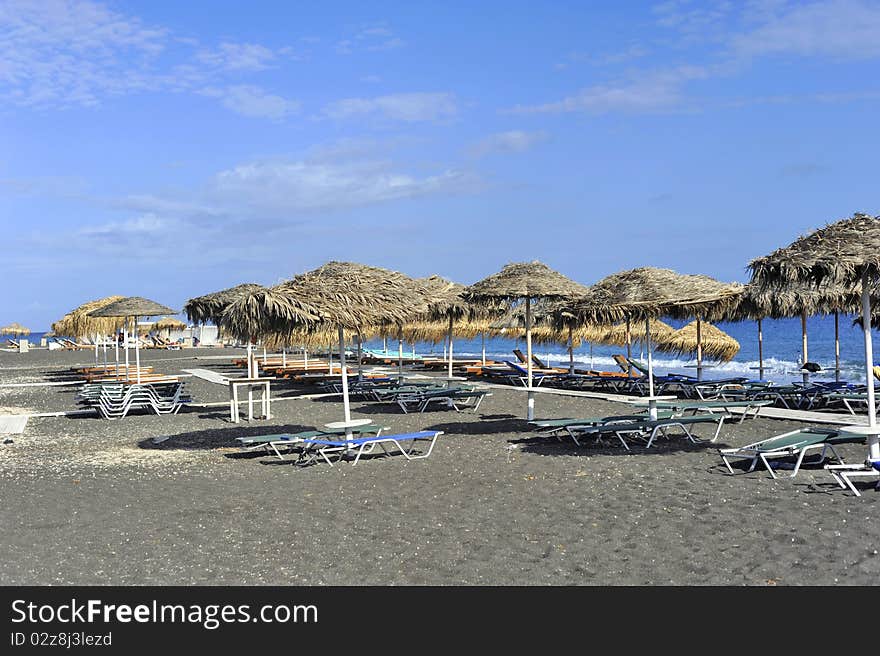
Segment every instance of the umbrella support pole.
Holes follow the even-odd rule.
[[[867,271],[862,274],[862,318],[865,350],[867,398],[869,427],[877,426],[876,415],[874,381],[871,324],[870,291]],[[880,441],[877,434],[869,435],[869,458],[874,459],[880,458]]]
[[[631,342],[632,342],[631,334],[631,330],[630,319],[627,315],[626,321],[625,336],[627,352],[627,358],[628,362],[627,367],[627,376],[632,377],[632,366],[628,363],[632,356]]]
[[[531,323],[531,302],[530,297],[526,297],[525,315],[526,327],[527,363],[527,380],[529,391],[528,396],[527,419],[530,421],[534,419],[534,393],[531,391],[533,386],[532,348]]]
[[[135,348],[136,366],[136,378],[137,384],[141,384],[141,378],[139,350],[139,338],[137,326],[138,326],[137,316],[135,316],[134,319]]]
[[[801,314],[802,340],[802,367],[808,362],[808,345],[806,321],[807,319],[805,310]],[[809,383],[809,373],[807,370],[803,370],[802,375],[804,384]]]
[[[839,312],[835,310],[834,316],[835,338],[835,382],[840,382],[840,354],[839,331]]]
[[[449,378],[448,385],[451,386],[453,373],[453,317],[450,313],[448,324],[448,338],[449,346],[448,369],[448,376]]]
[[[697,317],[696,324],[696,338],[697,342],[696,359],[697,380],[702,381],[703,368],[702,363],[702,354],[701,331],[701,320]]]
[[[568,341],[569,363],[569,374],[574,375],[574,367],[573,344],[573,328],[569,325],[568,334]]]
[[[363,381],[362,354],[362,339],[361,334],[358,330],[357,337],[357,349],[358,371],[358,381],[359,383]]]
[[[483,332],[482,334],[481,332],[482,344],[482,365],[485,366],[486,364],[486,355],[485,336],[485,332]]]
[[[650,319],[646,319],[646,346],[649,374],[648,372],[649,394],[650,397],[654,397],[654,382],[652,356],[652,349],[650,329]],[[652,420],[657,420],[657,408],[655,403],[650,409],[650,416]]]
[[[398,380],[399,384],[402,384],[404,379],[403,372],[403,343],[402,330],[398,337]]]
[[[758,346],[759,368],[759,376],[760,380],[764,380],[763,352],[763,340],[762,321],[760,318],[757,320],[758,334]]]

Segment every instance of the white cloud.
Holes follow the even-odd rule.
[[[78,234],[83,236],[112,237],[139,235],[143,236],[162,231],[167,228],[167,222],[162,218],[152,213],[148,213],[131,219],[92,226],[84,226],[78,230]]]
[[[555,113],[580,112],[603,113],[617,111],[640,113],[669,110],[680,104],[683,98],[682,88],[688,81],[708,76],[708,71],[700,67],[684,66],[673,69],[644,74],[634,79],[608,84],[589,87],[559,101],[533,106],[518,106],[509,111],[513,113]]]
[[[257,71],[267,69],[276,58],[276,53],[262,45],[256,44],[226,42],[221,44],[216,50],[203,50],[197,53],[197,59],[207,65],[230,71]]]
[[[432,93],[415,92],[394,94],[371,98],[349,98],[334,102],[326,107],[325,114],[332,118],[341,119],[365,115],[377,115],[389,119],[410,122],[432,121],[452,117],[457,113],[457,104],[453,94],[440,92]]]
[[[216,174],[211,195],[215,200],[245,206],[256,212],[274,214],[281,216],[302,211],[323,210],[366,205],[439,193],[465,190],[470,181],[462,172],[451,170],[422,177],[394,170],[385,162],[360,161],[346,163],[289,161],[285,162],[258,162],[243,164]]]
[[[477,158],[496,153],[518,153],[526,151],[547,138],[546,133],[541,131],[531,132],[519,130],[512,130],[493,134],[481,140],[470,149],[471,154]]]
[[[732,36],[729,47],[735,55],[748,57],[779,54],[791,54],[803,56],[826,56],[834,58],[859,59],[880,57],[880,5],[859,0],[831,0],[818,2],[777,4],[775,11],[765,9],[761,23],[752,30]]]
[[[393,30],[383,23],[362,25],[346,38],[337,42],[336,49],[338,54],[348,55],[360,51],[378,52],[396,49],[405,46],[405,41],[394,34]]]
[[[223,106],[241,115],[256,118],[267,118],[275,120],[279,120],[298,111],[301,105],[298,101],[271,94],[256,86],[250,85],[234,85],[222,89],[208,88],[203,90],[204,95],[220,98]]]

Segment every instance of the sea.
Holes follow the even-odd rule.
[[[800,318],[763,320],[764,380],[782,383],[802,380],[801,327]],[[733,360],[724,363],[704,360],[703,379],[736,377],[759,378],[758,359],[757,323],[752,321],[721,323],[714,324],[739,342],[740,350]],[[812,375],[810,380],[833,380],[835,376],[834,316],[814,316],[807,319],[809,361],[817,363],[822,370]],[[839,320],[840,338],[841,380],[864,384],[866,378],[864,364],[864,340],[861,327],[853,324],[853,316],[841,315]],[[625,347],[583,344],[574,350],[574,359],[577,367],[616,371],[620,370],[611,355],[625,353]],[[672,356],[654,351],[652,358],[656,373],[679,373],[695,375],[695,358]],[[501,337],[486,337],[486,357],[498,361],[514,359],[512,351],[518,348],[525,351],[525,341]],[[533,345],[533,352],[550,365],[568,367],[569,358],[566,345]],[[456,339],[454,343],[454,358],[479,358],[482,354],[482,340],[478,337],[474,339]],[[415,350],[418,355],[443,356],[443,344],[416,343]],[[633,358],[644,362],[647,358],[644,345],[638,342],[633,345]],[[880,335],[875,329],[872,333],[874,348],[874,361],[880,364]],[[364,347],[382,350],[382,338],[367,341]],[[37,347],[45,333],[35,332],[26,338]],[[663,320],[678,329],[689,321]],[[396,351],[397,341],[388,339],[388,350]],[[4,345],[9,335],[0,335],[0,345]],[[412,353],[412,345],[405,346],[405,353]]]

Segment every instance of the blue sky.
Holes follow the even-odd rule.
[[[539,259],[586,285],[617,271],[647,264],[745,282],[747,263],[809,230],[860,211],[878,215],[876,160],[880,90],[880,3],[861,0],[714,2],[487,2],[467,3],[115,2],[0,0],[0,252],[6,273],[0,305],[0,324],[17,320],[39,331],[82,302],[113,294],[145,296],[179,309],[187,298],[243,282],[271,284],[334,259],[355,260],[420,276],[436,273],[469,285],[512,261]]]

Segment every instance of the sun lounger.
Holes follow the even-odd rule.
[[[772,400],[725,400],[692,401],[687,400],[675,401],[656,401],[656,407],[675,410],[682,414],[705,412],[710,413],[723,411],[727,414],[733,414],[729,411],[734,408],[744,409],[738,423],[742,423],[745,418],[751,413],[752,418],[756,418],[760,412],[761,408],[772,404]]]
[[[307,439],[323,439],[345,434],[345,428],[340,429],[332,429],[303,431],[296,433],[250,436],[235,439],[241,443],[244,451],[249,451],[257,449],[265,449],[269,454],[274,453],[280,460],[286,460],[279,449],[284,448],[289,451]],[[370,435],[379,436],[385,428],[372,423],[363,426],[353,427],[349,429],[352,434],[359,436]]]
[[[851,478],[880,476],[880,460],[873,460],[869,459],[859,464],[847,464],[843,463],[826,465],[825,468],[833,477],[840,487],[844,488],[848,487],[856,496],[862,496],[851,480]],[[874,489],[880,490],[880,481],[879,479]]]
[[[423,413],[430,405],[439,403],[460,413],[463,409],[469,409],[476,413],[485,398],[493,394],[485,390],[479,390],[467,388],[440,388],[442,389],[414,390],[396,395],[395,400],[404,413],[408,413],[413,410]]]
[[[797,475],[807,453],[811,451],[820,450],[818,462],[824,461],[826,452],[830,451],[839,463],[843,465],[843,460],[835,450],[833,445],[844,443],[856,443],[864,441],[864,437],[840,435],[839,429],[813,426],[792,431],[739,447],[719,449],[719,454],[731,475],[735,473],[730,463],[730,459],[746,459],[751,461],[747,471],[752,472],[760,461],[768,471],[772,478],[777,478],[769,459],[797,457],[791,477]]]
[[[353,465],[357,464],[362,455],[372,453],[378,445],[386,455],[391,455],[390,446],[399,451],[409,460],[429,457],[432,452],[437,439],[444,431],[423,431],[414,433],[368,437],[361,437],[348,440],[333,440],[314,438],[302,440],[302,464],[308,464],[315,461],[319,457],[332,466],[331,456],[335,454],[337,462],[347,455],[354,455]],[[414,455],[414,450],[419,442],[428,442],[427,450]]]
[[[611,433],[615,434],[624,446],[629,449],[623,435],[627,434],[643,439],[647,438],[646,448],[650,448],[658,436],[669,437],[667,430],[671,428],[680,428],[691,443],[697,443],[698,439],[694,436],[689,427],[699,423],[716,423],[716,430],[710,441],[716,440],[727,415],[715,414],[714,415],[676,416],[664,419],[652,420],[648,419],[605,423],[596,425],[579,425],[567,426],[566,429],[575,441],[578,435],[600,436]]]

